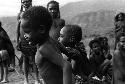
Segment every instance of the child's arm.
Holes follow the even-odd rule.
[[[63,69],[63,84],[71,84],[72,82],[72,70],[71,65],[68,61],[64,60],[62,55],[55,50],[57,49],[54,49],[52,45],[46,45],[48,46],[44,46],[44,47],[40,49],[40,53],[44,55],[45,59],[46,58],[55,64],[59,66]]]

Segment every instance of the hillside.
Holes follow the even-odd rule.
[[[99,10],[101,11],[94,12],[82,13],[78,15],[76,15],[76,16],[72,18],[70,23],[75,24],[77,24],[81,26],[83,31],[83,37],[85,34],[85,36],[100,35],[104,35],[102,34],[106,35],[108,34],[112,35],[114,33],[112,33],[114,26],[114,17],[115,11]]]
[[[103,35],[101,34],[108,35],[106,34],[111,35],[113,34],[112,30],[113,32],[114,23],[113,19],[114,17],[115,11],[114,11],[101,10],[96,12],[92,12],[82,13],[77,15],[73,17],[69,23],[73,24],[77,24],[81,26],[83,31],[83,36],[85,36],[89,37],[95,35]],[[11,40],[15,40],[16,38],[16,30],[17,22],[16,17],[12,16],[14,17],[6,17],[0,18],[0,20],[1,20],[3,24],[3,28],[6,30],[9,35],[11,39]]]
[[[117,11],[125,11],[125,4],[124,6],[125,0],[82,0],[84,1],[77,2],[69,3],[61,7],[61,14],[62,18],[66,19],[68,21],[72,20],[70,19],[77,15],[81,13],[91,12],[95,12],[101,10],[109,10],[113,11],[111,10],[119,12]]]
[[[83,30],[83,36],[91,36],[95,34],[113,35],[113,31],[112,33],[114,25],[113,20],[115,15],[120,11],[124,11],[125,9],[125,4],[124,6],[125,0],[82,0],[84,1],[69,3],[65,5],[60,8],[61,13],[61,17],[66,20],[67,23],[77,24],[81,26]],[[8,33],[12,40],[15,40],[16,38],[16,31],[17,21],[15,16],[11,17],[6,17],[0,18],[0,19],[3,23],[3,26]]]
[[[4,17],[0,18],[0,20],[2,23],[3,28],[6,30],[11,39],[11,40],[15,40],[16,38],[16,33],[17,21],[16,16],[12,16],[14,17]]]
[[[70,23],[73,24],[77,24],[81,26],[83,31],[83,36],[91,36],[95,34],[104,34],[112,32],[114,25],[113,20],[115,12],[116,11],[112,11],[100,10],[101,11],[94,12],[82,13],[75,16],[71,19]],[[16,38],[16,30],[17,22],[16,17],[2,17],[4,18],[0,18],[1,22],[2,20],[3,26],[3,27],[7,32],[11,38],[11,40],[15,40]]]

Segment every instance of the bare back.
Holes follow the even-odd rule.
[[[40,75],[44,80],[46,84],[63,84],[63,72],[62,68],[51,60],[51,58],[54,54],[56,58],[56,56],[55,54],[62,54],[60,53],[59,52],[57,48],[56,48],[54,43],[56,43],[52,41],[54,40],[50,40],[48,41],[41,46],[39,46],[41,47],[37,49],[35,61],[38,67],[38,69],[40,73]],[[49,56],[50,58],[50,59],[48,58]]]
[[[120,52],[120,50],[116,50],[114,54],[113,63],[114,68],[113,69],[114,73],[113,71],[114,75],[113,73],[114,77],[112,78],[114,78],[113,82],[115,82],[112,84],[125,84],[125,52],[121,50]]]

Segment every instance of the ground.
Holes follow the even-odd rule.
[[[18,63],[19,62],[16,58],[16,64],[15,71],[13,72],[9,72],[9,82],[7,83],[0,83],[1,84],[24,84],[23,79],[24,81],[24,77],[23,72],[22,74],[19,68]],[[29,80],[30,84],[34,84],[34,74],[33,71],[30,75],[29,73]],[[18,51],[16,51],[16,54],[18,58],[20,58],[20,54],[22,54]]]
[[[20,71],[18,65],[18,61],[16,58],[16,63],[17,67],[16,65],[16,71],[14,72],[9,72],[9,83],[5,83],[8,84],[25,84],[23,83],[24,77],[24,76]],[[84,40],[84,43],[86,47],[87,54],[89,55],[89,49],[90,51],[88,44],[91,39],[88,39]],[[34,74],[35,73],[31,73],[29,76],[29,80],[30,84],[34,84],[34,76],[33,78]],[[19,59],[20,57],[20,55],[21,53],[15,49],[16,50],[16,54]],[[113,47],[111,50],[111,54],[113,54]],[[0,83],[0,84],[4,84],[2,83]],[[111,41],[110,43],[112,43]]]
[[[20,73],[19,75],[17,72],[10,72],[9,75],[9,82],[5,84],[24,84],[23,80],[24,80],[23,74]],[[30,84],[34,84],[34,79],[33,74],[30,74],[29,76],[29,80]],[[2,83],[0,83],[0,84],[4,84]],[[32,75],[32,76],[31,77],[31,75]]]

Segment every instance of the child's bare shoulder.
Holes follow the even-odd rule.
[[[39,46],[39,50],[40,52],[46,54],[44,53],[48,54],[46,53],[51,54],[52,54],[56,52],[57,51],[56,48],[53,43],[53,40],[50,39],[43,44],[44,45]]]

